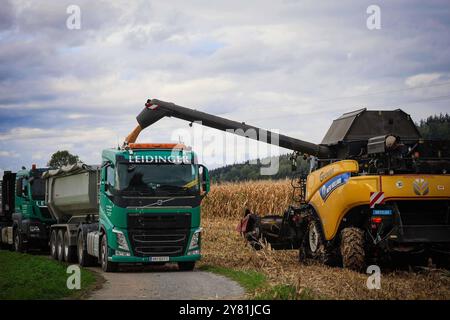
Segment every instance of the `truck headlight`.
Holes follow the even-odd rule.
[[[117,234],[116,235],[116,239],[118,246],[118,248],[127,251],[129,251],[129,249],[126,237],[125,236],[122,231],[121,231],[114,229],[113,228],[113,233]]]
[[[29,227],[29,231],[32,232],[40,232],[40,230],[39,226],[35,225],[30,225]]]
[[[193,234],[190,242],[189,249],[190,250],[197,248],[199,245],[200,240],[200,236],[202,229],[203,228],[198,228]]]

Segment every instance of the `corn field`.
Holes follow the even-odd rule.
[[[274,214],[282,214],[292,201],[292,189],[290,180],[280,180],[270,181],[253,181],[238,183],[226,183],[213,185],[210,193],[205,199],[203,203],[203,217],[208,218],[218,217],[223,218],[241,218],[246,208],[261,215]]]
[[[400,270],[382,271],[381,284],[381,290],[369,290],[366,284],[368,275],[338,268],[333,268],[317,264],[307,265],[299,263],[298,256],[298,250],[286,250],[274,251],[267,247],[259,251],[253,250],[241,237],[236,230],[236,226],[242,217],[245,209],[248,208],[260,214],[281,214],[291,202],[292,191],[289,180],[261,181],[212,185],[210,194],[204,199],[202,215],[203,237],[203,258],[200,264],[225,267],[240,270],[254,270],[265,274],[269,282],[268,288],[258,289],[264,291],[278,285],[289,285],[296,288],[298,297],[302,297],[302,292],[308,292],[313,298],[324,299],[450,299],[450,272],[445,270]]]

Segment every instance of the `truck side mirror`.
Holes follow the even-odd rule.
[[[201,184],[201,189],[202,195],[206,195],[210,190],[210,182],[209,173],[208,169],[204,166],[203,165],[199,165],[199,173]]]

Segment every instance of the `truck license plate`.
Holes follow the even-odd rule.
[[[151,257],[148,259],[152,262],[165,262],[169,261],[169,257],[163,256],[161,257]]]

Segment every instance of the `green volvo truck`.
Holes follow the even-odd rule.
[[[144,144],[130,143],[124,148],[103,150],[101,166],[78,164],[44,172],[43,177],[46,181],[46,204],[57,222],[51,226],[50,246],[51,254],[57,260],[71,262],[77,260],[80,265],[85,267],[99,262],[105,272],[115,271],[120,263],[142,263],[146,264],[176,262],[181,270],[192,270],[201,256],[200,249],[201,242],[200,207],[202,199],[209,192],[209,179],[208,170],[203,166],[198,164],[196,154],[184,145],[168,144]]]
[[[24,252],[30,249],[41,249],[48,250],[49,235],[50,227],[56,221],[50,213],[44,200],[45,192],[45,183],[41,176],[48,169],[42,168],[37,168],[34,164],[30,170],[24,168],[16,173],[9,171],[5,171],[1,182],[0,213],[0,225],[1,237],[0,242],[3,247],[12,247],[19,252]]]

